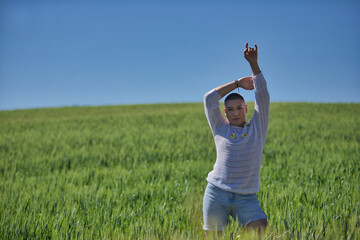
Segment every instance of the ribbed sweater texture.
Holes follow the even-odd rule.
[[[262,71],[258,74],[253,76],[255,97],[255,107],[253,116],[243,127],[231,126],[226,118],[224,117],[219,108],[219,102],[222,98],[215,89],[210,91],[204,95],[204,101],[205,113],[209,123],[215,142],[217,155],[215,164],[213,170],[208,174],[207,181],[212,184],[226,191],[242,194],[251,194],[259,191],[259,177],[262,160],[262,154],[265,144],[268,125],[270,99],[266,82],[263,76]]]

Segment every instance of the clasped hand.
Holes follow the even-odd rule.
[[[246,90],[252,90],[254,89],[253,78],[249,76],[245,77],[243,77],[239,79],[238,80],[239,87],[240,87]]]

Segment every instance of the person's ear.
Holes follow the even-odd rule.
[[[223,109],[226,117],[227,117],[226,110],[226,108]]]
[[[246,113],[247,115],[248,110],[247,109],[247,105],[245,105]]]

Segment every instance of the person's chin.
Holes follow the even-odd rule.
[[[241,121],[239,120],[233,120],[231,123],[231,125],[233,125],[237,126],[241,124]]]

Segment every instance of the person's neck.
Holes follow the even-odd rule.
[[[229,124],[232,126],[239,127],[244,127],[244,126],[246,123],[246,121],[242,123],[237,125],[233,124]]]

